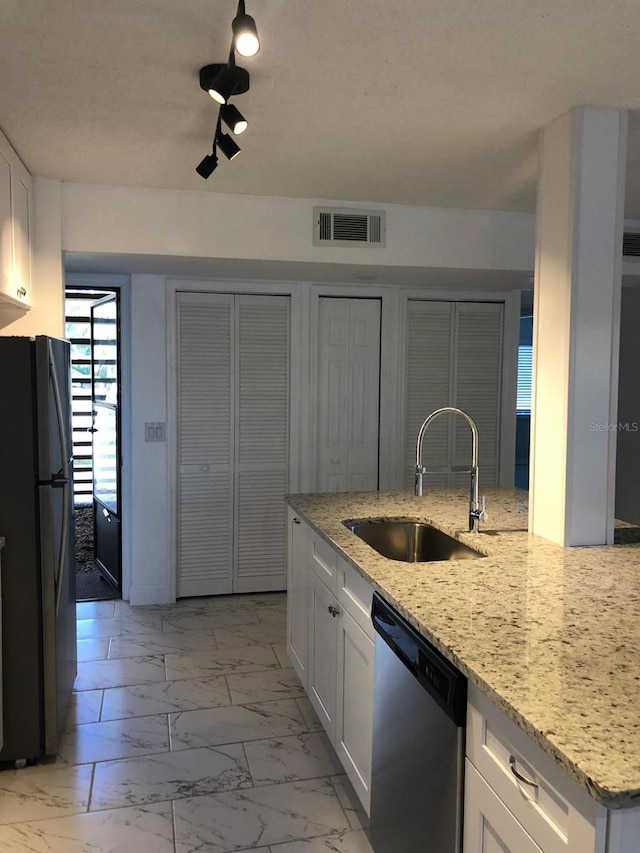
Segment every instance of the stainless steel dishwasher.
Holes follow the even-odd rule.
[[[370,827],[369,834],[374,853],[459,853],[462,849],[462,829],[464,745],[467,679],[376,593],[372,605],[372,621],[376,629]]]

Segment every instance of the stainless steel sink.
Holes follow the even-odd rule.
[[[428,524],[409,519],[382,519],[362,520],[346,520],[342,523],[357,536],[386,558],[403,562],[427,562],[474,559],[486,556]]]

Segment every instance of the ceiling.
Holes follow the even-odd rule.
[[[640,40],[640,16],[636,0],[597,3],[575,0],[245,0],[261,34],[262,51],[242,63],[251,73],[251,90],[234,101],[251,123],[239,142],[244,151],[233,163],[224,161],[206,183],[193,171],[210,147],[217,113],[215,103],[199,88],[198,71],[202,65],[227,59],[236,0],[0,0],[0,125],[33,174],[70,181],[219,192],[522,211],[534,211],[537,130],[577,104],[640,109],[640,76],[637,59]],[[635,113],[631,117],[626,216],[640,218],[640,124]]]

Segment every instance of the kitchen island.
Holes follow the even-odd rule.
[[[638,810],[640,795],[640,545],[630,544],[565,549],[527,533],[527,494],[515,489],[487,489],[487,517],[477,534],[467,532],[468,490],[433,490],[420,499],[406,492],[388,492],[294,495],[288,497],[289,506],[478,688],[594,799],[608,810]],[[486,555],[478,560],[409,564],[385,559],[346,528],[344,519],[409,518],[428,522]],[[635,530],[621,530],[621,538],[634,539]]]

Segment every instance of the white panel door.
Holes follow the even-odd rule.
[[[375,299],[320,298],[319,303],[318,343],[317,438],[317,481],[319,490],[328,492],[374,490],[378,487],[379,388],[380,380],[380,301]]]
[[[228,295],[180,293],[178,299],[178,498],[177,596],[191,596],[232,593],[233,565],[233,463],[234,451],[233,370],[233,297]]]
[[[286,510],[284,499],[288,486],[289,339],[289,297],[267,296],[236,296],[235,340],[236,379],[235,398],[236,490],[234,592],[244,592],[286,589]]]

